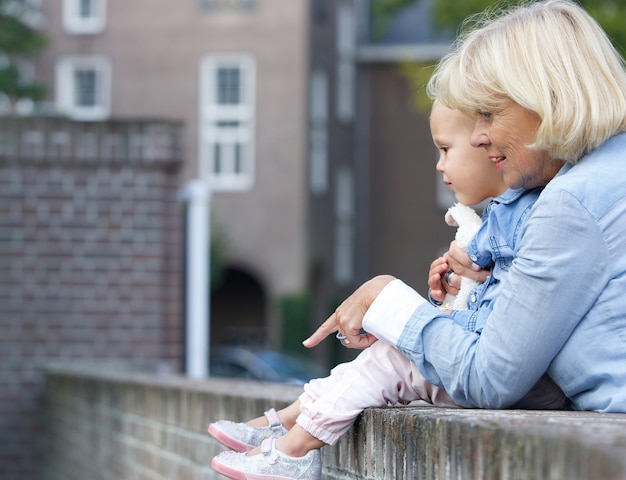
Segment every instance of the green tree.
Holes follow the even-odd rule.
[[[579,2],[599,23],[607,33],[620,53],[625,57],[626,49],[626,30],[623,26],[623,20],[626,15],[626,0],[583,0]],[[504,6],[514,2],[507,1],[479,0],[433,0],[431,12],[434,23],[443,28],[457,30],[467,16],[484,10],[490,7]]]
[[[372,38],[380,38],[386,31],[390,22],[399,9],[415,2],[415,0],[371,0],[370,6],[371,10],[371,34]]]
[[[626,58],[626,29],[624,29],[623,20],[626,15],[626,0],[586,0],[581,3],[586,9],[600,24],[605,30],[622,57]]]
[[[0,0],[0,92],[9,100],[12,111],[18,99],[30,99],[34,101],[42,100],[47,95],[45,86],[25,77],[23,73],[23,66],[34,59],[48,44],[48,39],[34,25],[38,12],[32,5],[25,1],[13,0]]]
[[[432,0],[431,13],[432,20],[437,27],[453,32],[457,32],[466,18],[471,15],[483,11],[488,8],[496,8],[500,5],[505,6],[513,2],[507,1],[481,0]],[[623,27],[623,20],[626,16],[626,0],[584,0],[579,3],[599,22],[621,55],[626,58],[626,31]],[[403,62],[400,66],[400,70],[409,80],[414,87],[413,101],[419,111],[428,112],[430,108],[430,102],[425,93],[425,87],[433,70],[432,63]],[[408,3],[425,0],[374,0],[373,17],[373,24],[383,28],[387,26],[394,14]],[[376,20],[376,15],[381,15],[381,19]]]

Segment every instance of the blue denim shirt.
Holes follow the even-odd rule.
[[[543,191],[523,225],[513,263],[481,335],[468,331],[399,280],[389,283],[369,308],[363,320],[363,327],[378,338],[395,345],[417,365],[428,380],[443,387],[458,404],[468,407],[505,408],[520,399],[546,371],[571,401],[574,409],[626,413],[626,134],[618,134],[584,157],[575,165],[566,164]]]
[[[503,194],[490,200],[482,214],[483,223],[468,246],[467,252],[473,262],[483,267],[491,267],[490,277],[471,291],[468,300],[468,310],[461,310],[455,311],[451,314],[455,321],[470,331],[481,332],[488,317],[493,307],[493,303],[501,291],[502,282],[505,278],[514,259],[514,253],[523,223],[543,188],[536,188],[531,190],[517,189],[509,189]]]

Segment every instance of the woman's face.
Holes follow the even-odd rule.
[[[532,188],[546,185],[557,173],[564,162],[552,158],[544,151],[531,150],[527,145],[533,144],[540,121],[538,115],[524,108],[511,100],[505,100],[502,108],[495,111],[480,111],[471,138],[471,144],[476,147],[484,147],[489,157],[503,177],[504,181],[509,188]]]

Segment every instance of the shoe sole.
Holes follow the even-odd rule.
[[[214,457],[211,462],[211,466],[214,470],[223,475],[234,480],[293,480],[293,477],[288,477],[271,475],[267,475],[243,472],[233,468],[220,462],[217,457]]]
[[[223,445],[237,452],[243,453],[251,450],[255,448],[255,446],[244,443],[226,434],[217,428],[214,424],[210,424],[208,428],[208,433],[212,436],[219,442]],[[245,480],[245,476],[244,478],[241,480]]]

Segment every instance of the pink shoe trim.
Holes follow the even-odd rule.
[[[245,472],[241,471],[224,464],[219,460],[218,455],[211,460],[211,467],[219,473],[235,480],[294,480],[290,477]]]
[[[215,424],[210,424],[208,428],[208,432],[218,441],[225,446],[237,452],[246,452],[252,450],[256,446],[247,444],[236,439],[224,433],[215,426]],[[245,477],[242,479],[245,480]]]
[[[246,475],[245,473],[232,468],[230,466],[222,464],[219,460],[217,456],[211,460],[211,466],[215,471],[232,479],[239,480],[246,480]]]

